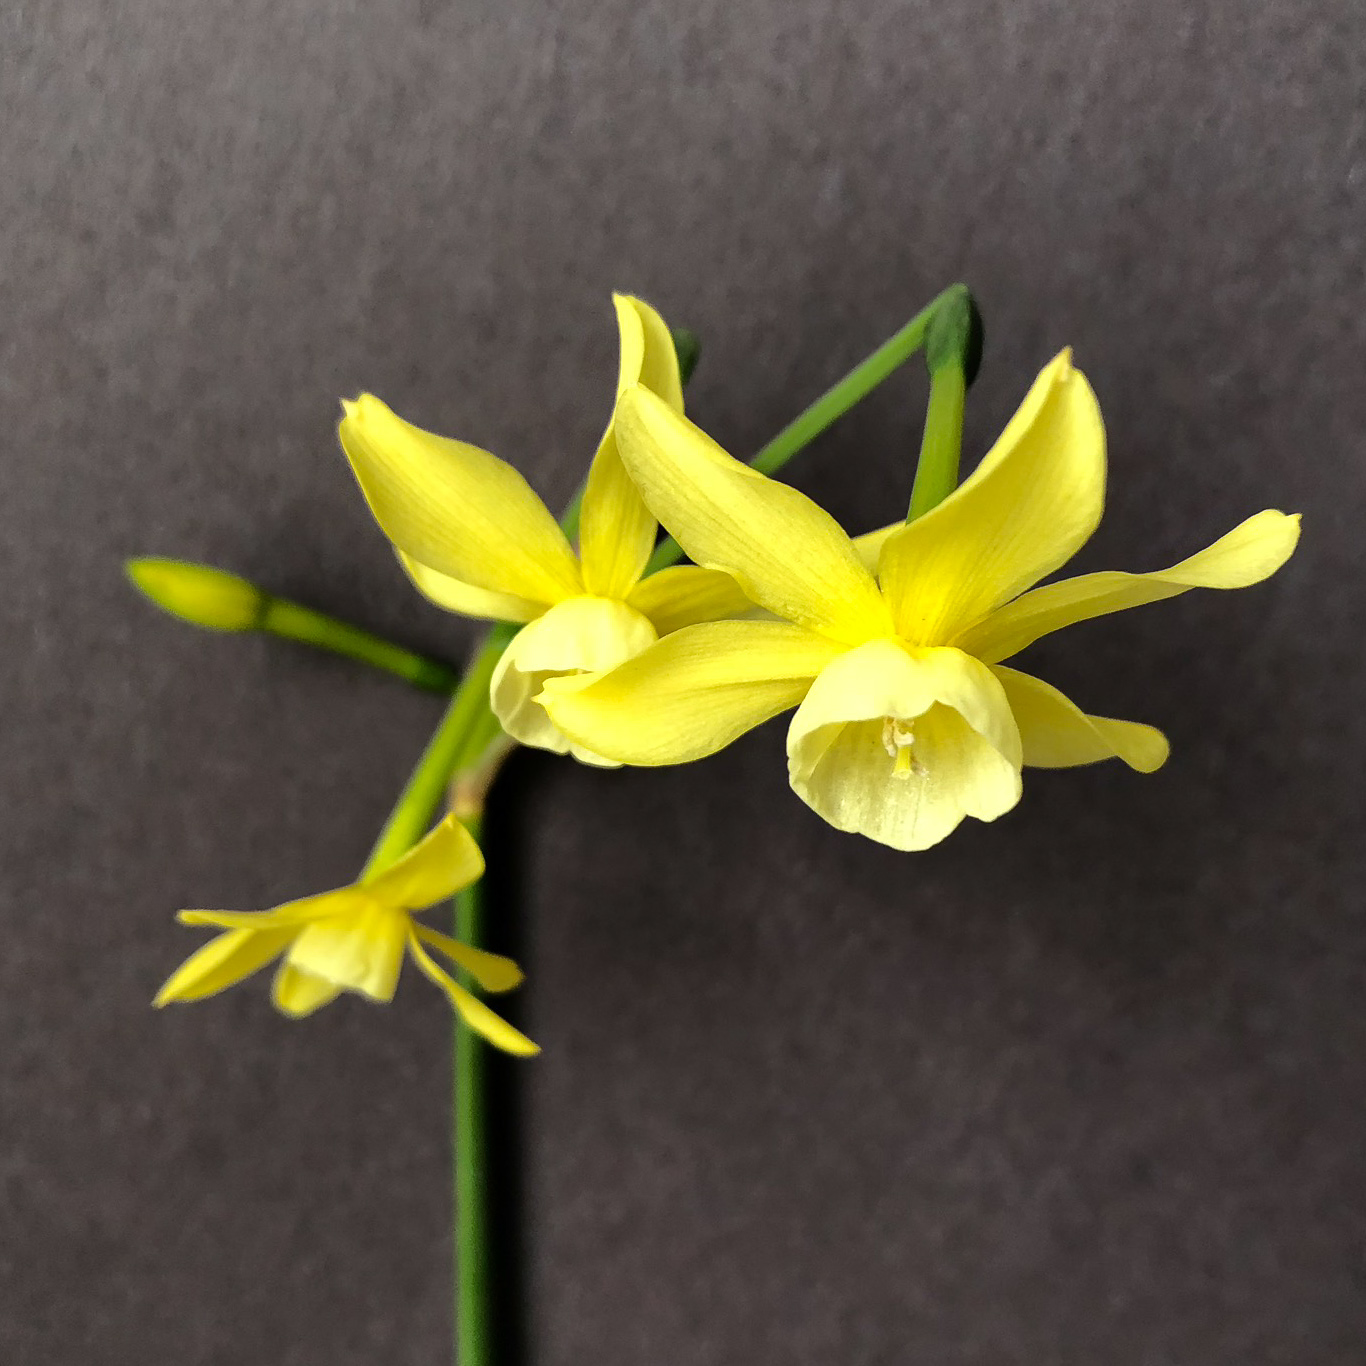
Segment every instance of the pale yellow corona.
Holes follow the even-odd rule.
[[[1086,714],[1049,684],[1003,663],[1040,637],[1087,619],[1171,597],[1196,587],[1229,589],[1251,585],[1271,575],[1289,558],[1298,540],[1299,518],[1270,510],[1254,515],[1206,549],[1164,570],[1143,574],[1102,572],[1035,586],[1070,560],[1102,518],[1106,469],[1104,427],[1092,388],[1064,351],[1043,370],[1002,435],[968,480],[929,513],[853,543],[828,514],[804,495],[735,461],[677,411],[641,386],[623,394],[615,421],[617,449],[647,505],[697,564],[732,577],[773,620],[715,621],[682,629],[597,679],[547,676],[541,699],[558,728],[578,744],[622,763],[658,766],[702,758],[783,710],[797,707],[788,732],[789,777],[796,794],[831,824],[903,850],[922,850],[945,838],[967,815],[989,822],[1020,800],[1022,767],[1068,767],[1115,756],[1144,773],[1162,766],[1169,751],[1164,736],[1152,726]]]

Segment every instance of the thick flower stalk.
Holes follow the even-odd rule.
[[[615,421],[622,460],[652,511],[698,564],[728,574],[777,620],[724,621],[685,627],[599,679],[547,678],[543,700],[556,724],[579,744],[625,764],[660,765],[699,759],[794,705],[787,743],[790,781],[797,794],[831,824],[902,850],[922,850],[945,838],[967,815],[989,822],[1011,809],[1022,795],[1021,767],[1069,767],[1115,756],[1144,773],[1159,768],[1169,754],[1165,737],[1152,726],[1086,714],[1050,684],[1002,664],[1032,642],[1062,627],[1199,588],[1242,588],[1268,577],[1286,561],[1298,540],[1298,516],[1262,511],[1189,559],[1151,574],[1095,573],[1033,587],[1077,553],[1101,521],[1106,470],[1104,431],[1095,394],[1064,351],[1043,371],[999,439],[970,478],[927,514],[883,532],[874,570],[832,518],[806,496],[735,461],[675,410],[641,387],[624,394]]]
[[[575,744],[554,725],[537,700],[548,677],[597,674],[625,661],[683,625],[739,614],[751,606],[728,575],[707,568],[680,566],[642,577],[656,541],[657,524],[622,465],[613,424],[609,422],[589,472],[583,496],[577,554],[548,508],[512,466],[477,447],[426,432],[402,420],[377,398],[367,394],[345,405],[339,436],[368,504],[418,589],[441,607],[465,615],[526,624],[504,653],[491,680],[490,702],[505,731],[524,744],[575,755],[586,762],[612,762]],[[683,388],[674,340],[659,313],[638,298],[613,295],[620,336],[618,395],[635,386],[648,390],[667,411],[682,415]]]
[[[199,1000],[233,986],[282,956],[272,987],[272,1000],[283,1013],[296,1018],[310,1014],[348,990],[386,1004],[394,995],[405,955],[442,989],[465,1024],[499,1048],[518,1055],[536,1054],[539,1048],[460,985],[427,951],[433,948],[490,993],[512,990],[524,975],[513,961],[461,943],[417,920],[412,913],[447,900],[482,877],[485,862],[475,840],[453,814],[384,871],[343,888],[289,902],[266,912],[182,911],[178,917],[184,924],[213,926],[223,931],[184,962],[160,989],[155,1005]]]

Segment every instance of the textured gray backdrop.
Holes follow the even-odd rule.
[[[1109,517],[1082,564],[1149,569],[1192,551],[1263,505],[1305,511],[1304,548],[1275,582],[1238,595],[1197,595],[1055,638],[1031,657],[1091,709],[1163,724],[1175,744],[1169,768],[1146,779],[1115,765],[1033,777],[1015,814],[913,858],[828,830],[786,792],[779,725],[695,769],[606,775],[535,757],[517,760],[496,804],[495,864],[527,912],[525,1020],[547,1052],[524,1070],[536,1366],[1104,1363],[1108,1366],[1353,1366],[1366,1328],[1361,1099],[1366,1073],[1362,682],[1366,12],[1356,0],[1222,5],[1190,0],[706,0],[549,4],[422,0],[23,0],[0,15],[0,362],[3,950],[0,955],[0,1351],[4,1362],[361,1366],[441,1362],[449,1333],[446,1011],[416,979],[389,1011],[347,1001],[301,1027],[274,1017],[256,986],[196,1008],[154,1014],[149,995],[197,938],[170,921],[182,904],[260,906],[349,879],[437,713],[435,699],[286,645],[198,634],[152,612],[120,579],[120,558],[149,551],[211,560],[455,658],[471,633],[414,597],[361,506],[332,435],[338,396],[371,387],[411,418],[502,452],[558,503],[581,475],[605,416],[615,364],[609,289],[639,291],[706,340],[690,408],[732,450],[749,451],[947,281],[965,277],[981,296],[990,340],[969,416],[970,459],[984,448],[1043,361],[1068,341],[1102,397],[1113,450]],[[924,382],[897,381],[792,466],[792,476],[857,528],[890,518],[904,501]]]

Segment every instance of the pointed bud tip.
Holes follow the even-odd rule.
[[[266,594],[242,577],[203,564],[156,557],[142,557],[126,560],[125,569],[132,584],[149,599],[169,614],[204,628],[234,632],[250,630],[257,626],[267,601]]]
[[[980,366],[984,342],[984,329],[980,311],[973,295],[966,285],[958,284],[946,291],[928,325],[924,342],[926,367],[932,376],[945,365],[955,365],[961,369],[965,382],[969,386],[974,382]]]

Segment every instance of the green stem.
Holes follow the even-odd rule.
[[[932,375],[930,391],[920,454],[916,470],[907,518],[909,523],[937,505],[957,487],[961,451],[966,391],[966,381],[962,367],[946,364]]]
[[[453,1174],[456,1257],[455,1320],[455,1360],[458,1366],[489,1366],[493,1358],[493,1318],[491,1274],[491,1216],[486,1065],[489,1045],[457,1017],[453,1029]],[[482,879],[459,893],[455,901],[454,934],[460,942],[480,946],[485,935]],[[482,831],[482,806],[463,810],[459,815],[477,841]],[[461,971],[461,984],[472,989],[472,980]]]
[[[931,383],[923,436],[907,518],[909,523],[933,508],[957,488],[961,452],[966,391],[975,376],[980,363],[983,341],[982,321],[973,296],[966,286],[954,285],[940,296],[925,334],[925,360]]]
[[[394,674],[417,686],[433,691],[447,693],[455,686],[457,675],[445,665],[416,654],[359,627],[286,599],[267,597],[257,623],[257,629],[281,637],[332,651]]]
[[[767,475],[772,475],[879,385],[920,349],[940,303],[961,290],[963,286],[951,286],[917,314],[910,321],[805,410],[761,449],[750,461],[751,466]],[[683,553],[677,542],[670,536],[659,544],[646,567],[647,574],[676,563]]]
[[[451,776],[465,763],[472,735],[476,733],[487,709],[490,679],[499,657],[516,628],[499,627],[491,631],[455,692],[442,719],[419,760],[383,828],[361,875],[362,880],[379,872],[399,858],[424,835],[445,802]]]

